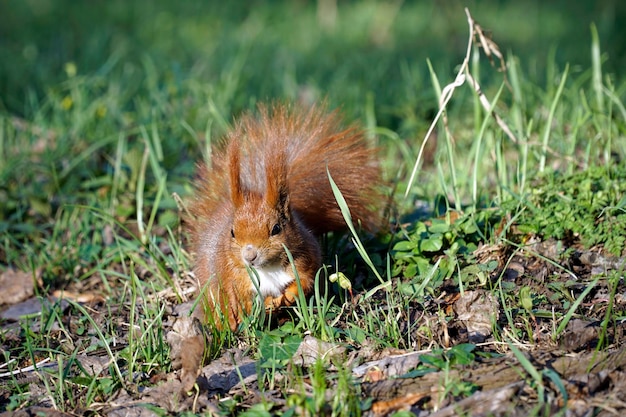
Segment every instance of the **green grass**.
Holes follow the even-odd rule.
[[[438,99],[463,60],[468,30],[462,7],[374,2],[340,3],[336,19],[318,3],[204,5],[199,2],[106,2],[98,5],[36,0],[29,2],[8,1],[0,8],[0,273],[10,268],[30,273],[45,307],[13,323],[0,322],[1,373],[46,360],[53,365],[39,370],[40,391],[14,377],[1,379],[0,412],[38,404],[69,412],[96,414],[122,391],[136,396],[172,373],[166,337],[172,306],[193,299],[188,234],[184,223],[185,201],[192,193],[195,164],[206,157],[237,115],[264,100],[326,100],[334,107],[341,107],[349,121],[359,120],[379,147],[393,203],[390,218],[394,226],[376,236],[328,236],[323,240],[331,266],[319,272],[317,292],[309,299],[300,298],[289,322],[271,329],[260,317],[251,317],[239,336],[226,332],[213,340],[212,357],[220,356],[227,347],[239,346],[257,362],[258,384],[216,405],[223,415],[317,414],[358,415],[370,408],[374,399],[363,397],[346,357],[366,349],[433,349],[422,362],[445,373],[503,348],[462,343],[448,351],[456,317],[446,296],[478,289],[493,292],[501,306],[500,320],[493,320],[493,346],[509,346],[517,358],[524,357],[514,345],[542,346],[538,323],[551,329],[548,339],[559,340],[571,319],[593,317],[603,322],[597,350],[618,342],[609,333],[626,313],[616,300],[621,269],[609,268],[581,283],[562,280],[560,275],[575,275],[569,254],[590,248],[618,258],[625,253],[626,229],[623,162],[626,157],[626,79],[611,72],[623,63],[623,41],[617,36],[622,6],[616,6],[614,21],[584,2],[563,13],[563,4],[531,3],[534,18],[524,24],[517,2],[481,2],[469,10],[506,55],[504,73],[475,44],[468,65],[490,105],[487,110],[468,82],[456,88],[417,165],[422,140],[439,108]],[[296,367],[291,358],[308,334],[350,352]],[[549,273],[540,279],[528,273],[522,289],[504,275],[521,258],[548,259]],[[467,398],[476,388],[465,381],[442,380],[440,400]],[[560,384],[558,376],[522,363],[542,401],[549,381]],[[591,312],[582,306],[597,292],[596,287],[609,288],[605,309]],[[536,251],[535,240],[552,241],[564,250],[552,259]],[[89,297],[89,301],[43,302],[54,291]],[[254,392],[285,392],[281,406],[255,396]],[[95,371],[83,358],[90,355],[108,358],[103,370]],[[349,282],[328,282],[331,273],[341,273]],[[505,132],[496,117],[506,125],[515,138]],[[498,256],[484,256],[486,247]]]

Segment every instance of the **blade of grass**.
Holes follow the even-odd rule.
[[[473,165],[472,188],[472,200],[473,208],[476,209],[478,201],[478,186],[479,168],[484,164],[481,164],[482,157],[481,156],[481,147],[487,126],[492,117],[494,109],[504,88],[505,84],[502,83],[491,103],[489,110],[486,113],[476,137],[475,141],[475,152]],[[480,107],[480,103],[476,101],[475,105]],[[478,100],[477,95],[475,95],[477,101]]]
[[[68,298],[66,301],[72,306],[78,310],[90,323],[102,343],[103,347],[106,351],[108,356],[111,360],[110,364],[113,368],[118,379],[120,384],[124,387],[127,386],[125,382],[124,377],[121,370],[118,365],[117,357],[113,353],[109,345],[108,341],[101,330],[99,326],[83,306],[79,303],[72,300]]]
[[[591,45],[592,76],[592,85],[595,95],[595,101],[596,109],[599,114],[604,114],[604,100],[602,80],[602,73],[601,64],[602,66],[600,51],[601,51],[599,37],[597,29],[593,22],[590,27],[592,40]]]
[[[567,325],[578,308],[585,298],[589,293],[596,285],[600,281],[601,276],[597,276],[594,280],[589,283],[585,289],[579,296],[576,300],[570,307],[557,328],[555,333],[553,336],[553,340],[557,340],[560,335],[564,330]]]
[[[113,177],[111,191],[110,206],[111,214],[114,215],[114,210],[118,203],[117,199],[118,193],[120,190],[122,178],[122,163],[123,157],[126,151],[126,146],[127,142],[124,134],[120,133],[118,137],[114,161],[113,166]]]
[[[508,346],[523,368],[530,376],[536,385],[538,399],[541,405],[545,402],[545,387],[543,382],[543,378],[541,374],[537,369],[519,349],[515,345],[512,341],[507,340],[507,344]]]
[[[139,236],[141,243],[145,245],[147,242],[147,236],[143,219],[144,193],[145,182],[147,166],[150,151],[146,143],[143,154],[137,180],[136,193],[136,211],[137,225]]]
[[[439,100],[439,109],[428,130],[423,141],[408,182],[404,197],[407,197],[417,174],[418,169],[421,164],[421,159],[427,141],[430,137],[439,119],[442,115],[456,88],[464,84],[466,79],[465,72],[468,66],[473,42],[474,24],[473,20],[467,8],[465,10],[467,16],[469,29],[468,44],[466,54],[457,74],[454,81],[446,86],[441,93],[441,96]],[[428,67],[432,70],[432,65]],[[431,76],[435,73],[432,71]],[[438,81],[436,85],[438,88]]]
[[[353,223],[349,208],[341,192],[332,177],[330,172],[327,167],[327,173],[334,196],[339,206],[345,221],[352,235],[352,241],[361,257],[366,263],[377,278],[381,284],[389,285],[390,281],[386,280],[380,275],[366,251],[357,233]]]
[[[544,172],[545,168],[548,151],[548,144],[550,135],[552,131],[552,125],[556,108],[558,104],[566,82],[569,70],[569,64],[567,64],[563,73],[561,76],[561,80],[555,95],[552,101],[550,109],[546,123],[545,128],[543,135],[542,146],[542,150],[540,159],[539,164],[539,172]]]

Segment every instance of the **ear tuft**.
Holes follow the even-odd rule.
[[[269,206],[277,208],[280,211],[286,214],[288,210],[289,196],[287,177],[287,165],[284,152],[281,152],[273,157],[267,159],[265,168],[266,174],[266,201]]]
[[[242,189],[241,178],[240,155],[239,147],[235,145],[231,142],[228,152],[229,156],[229,168],[230,190],[231,198],[233,203],[236,208],[242,206],[244,202],[244,194]]]

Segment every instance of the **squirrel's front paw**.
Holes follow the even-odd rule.
[[[278,308],[283,305],[284,295],[281,294],[280,296],[276,297],[269,296],[265,298],[264,303],[265,309],[268,310],[272,310]]]
[[[264,303],[266,309],[270,310],[275,309],[282,306],[289,306],[294,304],[298,294],[297,285],[290,285],[284,292],[284,293],[276,297],[269,296],[265,298]]]
[[[283,305],[287,306],[295,304],[296,298],[297,298],[299,293],[297,284],[295,282],[288,286],[282,295],[283,300],[282,301]]]

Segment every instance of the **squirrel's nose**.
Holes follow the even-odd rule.
[[[255,259],[256,259],[258,254],[258,251],[253,245],[250,244],[246,245],[242,248],[242,256],[245,261],[249,264],[253,263]]]

